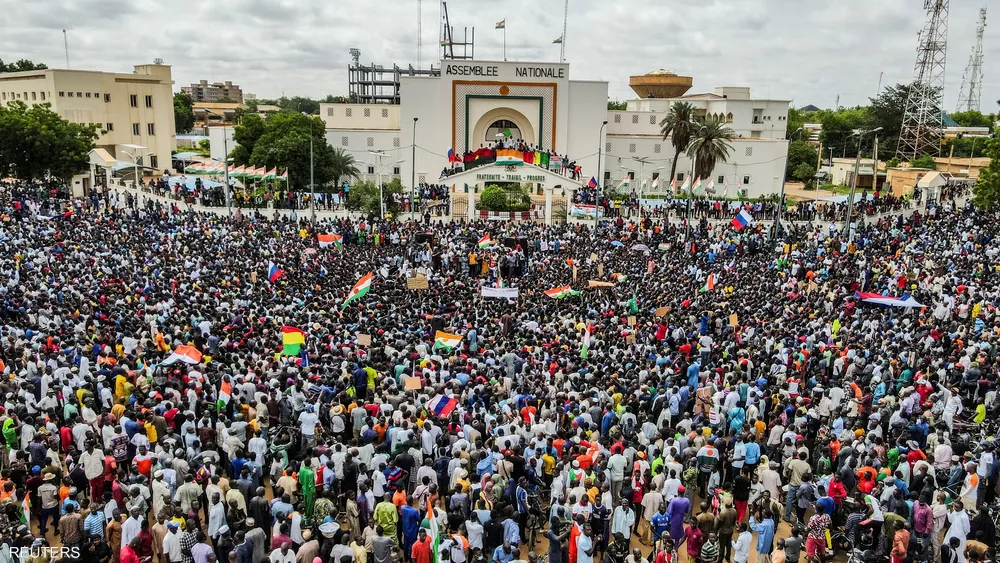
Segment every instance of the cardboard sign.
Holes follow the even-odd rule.
[[[614,284],[610,282],[605,282],[594,280],[588,280],[588,287],[593,288],[614,287]]]
[[[630,345],[635,343],[636,339],[636,337],[634,333],[629,333],[626,337],[626,344]]]
[[[371,346],[371,336],[367,334],[360,334],[360,332],[357,336],[357,344],[360,346]]]
[[[592,253],[590,256],[590,260],[594,262],[595,262],[598,260],[598,256],[596,253]]]
[[[635,316],[629,316],[627,320],[628,326],[633,327],[637,324],[637,320]]]
[[[668,306],[663,306],[665,307],[660,307],[655,310],[654,312],[654,316],[658,317],[662,317],[667,315],[670,311],[670,307]]]
[[[422,388],[421,377],[408,377],[404,379],[404,390],[410,391],[411,390],[419,390]]]
[[[421,274],[416,275],[418,276],[412,277],[407,279],[407,288],[411,290],[425,290],[429,288],[427,277]]]
[[[598,277],[603,277],[604,273],[604,267],[603,263],[599,263],[601,264],[598,264]]]
[[[734,313],[729,316],[729,325],[732,327],[737,327],[739,323],[738,320],[738,315]]]
[[[573,282],[576,282],[577,280],[577,266],[573,264],[572,275]]]

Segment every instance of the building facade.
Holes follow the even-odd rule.
[[[154,64],[134,65],[133,74],[63,69],[50,69],[0,74],[0,104],[7,105],[14,101],[22,101],[29,105],[48,103],[56,113],[70,122],[99,125],[99,135],[95,145],[120,163],[132,163],[132,156],[138,157],[140,164],[150,170],[162,170],[170,167],[172,152],[176,146],[171,70],[170,65]],[[93,180],[88,177],[73,179],[76,192],[89,189]]]
[[[234,85],[231,81],[209,83],[207,80],[202,80],[198,83],[194,83],[189,86],[185,86],[181,88],[182,93],[188,94],[196,102],[217,102],[224,99],[228,99],[235,103],[244,103],[244,96],[242,90],[238,85]]]

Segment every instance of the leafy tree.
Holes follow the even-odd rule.
[[[686,150],[698,126],[695,122],[693,106],[687,102],[674,102],[669,113],[660,123],[662,137],[665,141],[669,135],[671,143],[675,150],[675,154],[671,164],[670,179],[675,179],[678,159],[680,153]]]
[[[607,109],[615,111],[625,111],[627,108],[627,102],[623,101],[616,101],[618,100],[613,101],[609,100],[607,103]]]
[[[360,172],[356,164],[354,156],[341,148],[334,148],[332,156],[333,186],[340,187],[342,178],[352,178],[360,176]]]
[[[803,182],[808,182],[814,179],[816,169],[814,165],[806,162],[800,162],[795,169],[791,176]]]
[[[238,103],[238,101],[234,99],[227,97],[223,97],[216,100],[216,103]]]
[[[886,168],[895,168],[899,167],[900,163],[899,159],[895,157],[893,157],[886,162]]]
[[[882,131],[878,133],[880,147],[884,147],[890,151],[895,151],[898,144],[907,99],[911,89],[910,84],[898,84],[886,88],[875,98],[870,99],[871,104],[868,109],[868,122],[865,128],[875,128],[882,127]]]
[[[173,98],[175,125],[176,132],[179,134],[187,133],[193,128],[195,120],[193,109],[193,100],[189,94],[183,93],[176,93]]]
[[[820,137],[825,149],[833,148],[834,155],[851,156],[857,156],[857,139],[851,135],[858,129],[866,129],[869,123],[868,109],[863,107],[857,107],[848,109],[842,108],[835,111],[823,110],[815,113],[823,128]]]
[[[98,133],[98,125],[85,125],[69,122],[51,110],[49,104],[39,104],[29,107],[21,101],[14,101],[4,107],[0,106],[0,176],[10,176],[23,179],[37,179],[51,177],[67,180],[87,169],[89,152],[94,148]]]
[[[795,131],[804,126],[808,118],[812,118],[812,113],[789,107],[787,118],[787,131],[790,133]]]
[[[988,167],[981,169],[973,191],[972,203],[983,210],[996,210],[1000,205],[1000,138],[987,139],[986,146],[986,155],[992,159]]]
[[[996,115],[985,115],[978,111],[973,110],[971,111],[952,113],[948,115],[960,126],[967,127],[993,127]]]
[[[11,72],[18,72],[36,70],[44,70],[48,68],[47,65],[40,63],[33,63],[32,61],[25,59],[21,59],[11,63],[4,63],[2,59],[0,59],[0,73]]]
[[[718,162],[727,163],[732,148],[731,141],[734,136],[733,131],[722,121],[714,119],[701,120],[687,148],[687,154],[691,157],[696,159],[695,171],[697,177],[709,178]]]
[[[798,178],[797,172],[798,168],[801,164],[806,164],[810,166],[812,170],[812,174],[816,173],[817,151],[805,141],[793,141],[789,143],[788,155],[788,159],[786,167],[786,178]]]
[[[519,184],[513,183],[499,185],[497,184],[491,184],[486,186],[480,195],[479,208],[491,211],[526,211],[530,209],[531,201],[527,189]]]
[[[234,128],[234,139],[239,145],[230,155],[237,165],[249,164],[258,167],[288,169],[289,186],[300,189],[308,188],[310,177],[310,139],[312,139],[312,164],[316,190],[321,191],[334,179],[333,160],[333,149],[325,140],[325,125],[319,118],[292,111],[280,111],[264,119],[255,114],[245,115],[242,122]]]
[[[379,188],[376,183],[368,180],[363,180],[352,185],[348,196],[347,207],[353,210],[358,210],[368,213],[379,215],[381,211]],[[395,214],[399,211],[399,206],[396,202],[394,195],[402,193],[403,188],[398,178],[394,178],[388,182],[383,182],[381,195],[385,200],[385,208],[387,212]]]
[[[913,168],[922,168],[934,170],[937,166],[935,161],[933,157],[929,155],[925,154],[917,158],[911,160],[909,165]]]

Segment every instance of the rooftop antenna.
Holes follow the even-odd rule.
[[[986,24],[986,8],[982,7],[980,11],[979,22],[977,28],[976,41],[966,69],[964,73],[957,108],[957,112],[968,111],[979,111],[981,106],[981,87],[983,76],[983,37]]]
[[[416,65],[419,70],[421,67],[422,38],[422,5],[421,0],[417,0],[417,48]]]
[[[66,68],[69,69],[70,67],[70,63],[68,45],[67,32],[65,28],[62,31],[64,38],[64,46],[66,62]]]
[[[565,63],[565,52],[567,29],[569,0],[565,0],[564,9],[564,22],[562,34],[561,38],[560,51],[560,63]]]

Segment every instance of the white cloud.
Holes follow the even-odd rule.
[[[925,19],[920,3],[909,0],[842,0],[834,3],[811,0],[638,0],[623,1],[571,0],[566,50],[572,78],[609,80],[612,98],[631,98],[627,77],[663,67],[694,78],[694,91],[708,91],[719,85],[750,85],[755,95],[794,100],[795,105],[832,106],[839,93],[842,106],[862,103],[875,93],[880,71],[883,85],[911,80],[917,34]],[[140,3],[123,0],[0,0],[0,58],[7,60],[25,57],[57,68],[64,65],[61,29],[68,29],[73,68],[128,71],[131,65],[160,57],[173,66],[176,87],[202,79],[232,81],[258,96],[346,94],[349,47],[360,48],[365,63],[405,66],[416,62],[416,0],[212,0],[149,0]],[[495,21],[507,21],[507,57],[512,60],[557,61],[560,47],[550,42],[562,33],[562,2],[454,0],[449,4],[451,21],[459,37],[464,26],[476,27],[476,58],[501,59],[503,32],[494,29]],[[951,0],[949,50],[945,106],[952,110],[972,45],[978,10],[984,0]],[[1000,60],[1000,25],[986,27],[983,110],[996,112],[1000,89],[1000,75],[988,73]],[[438,58],[438,2],[423,2],[423,65]]]

